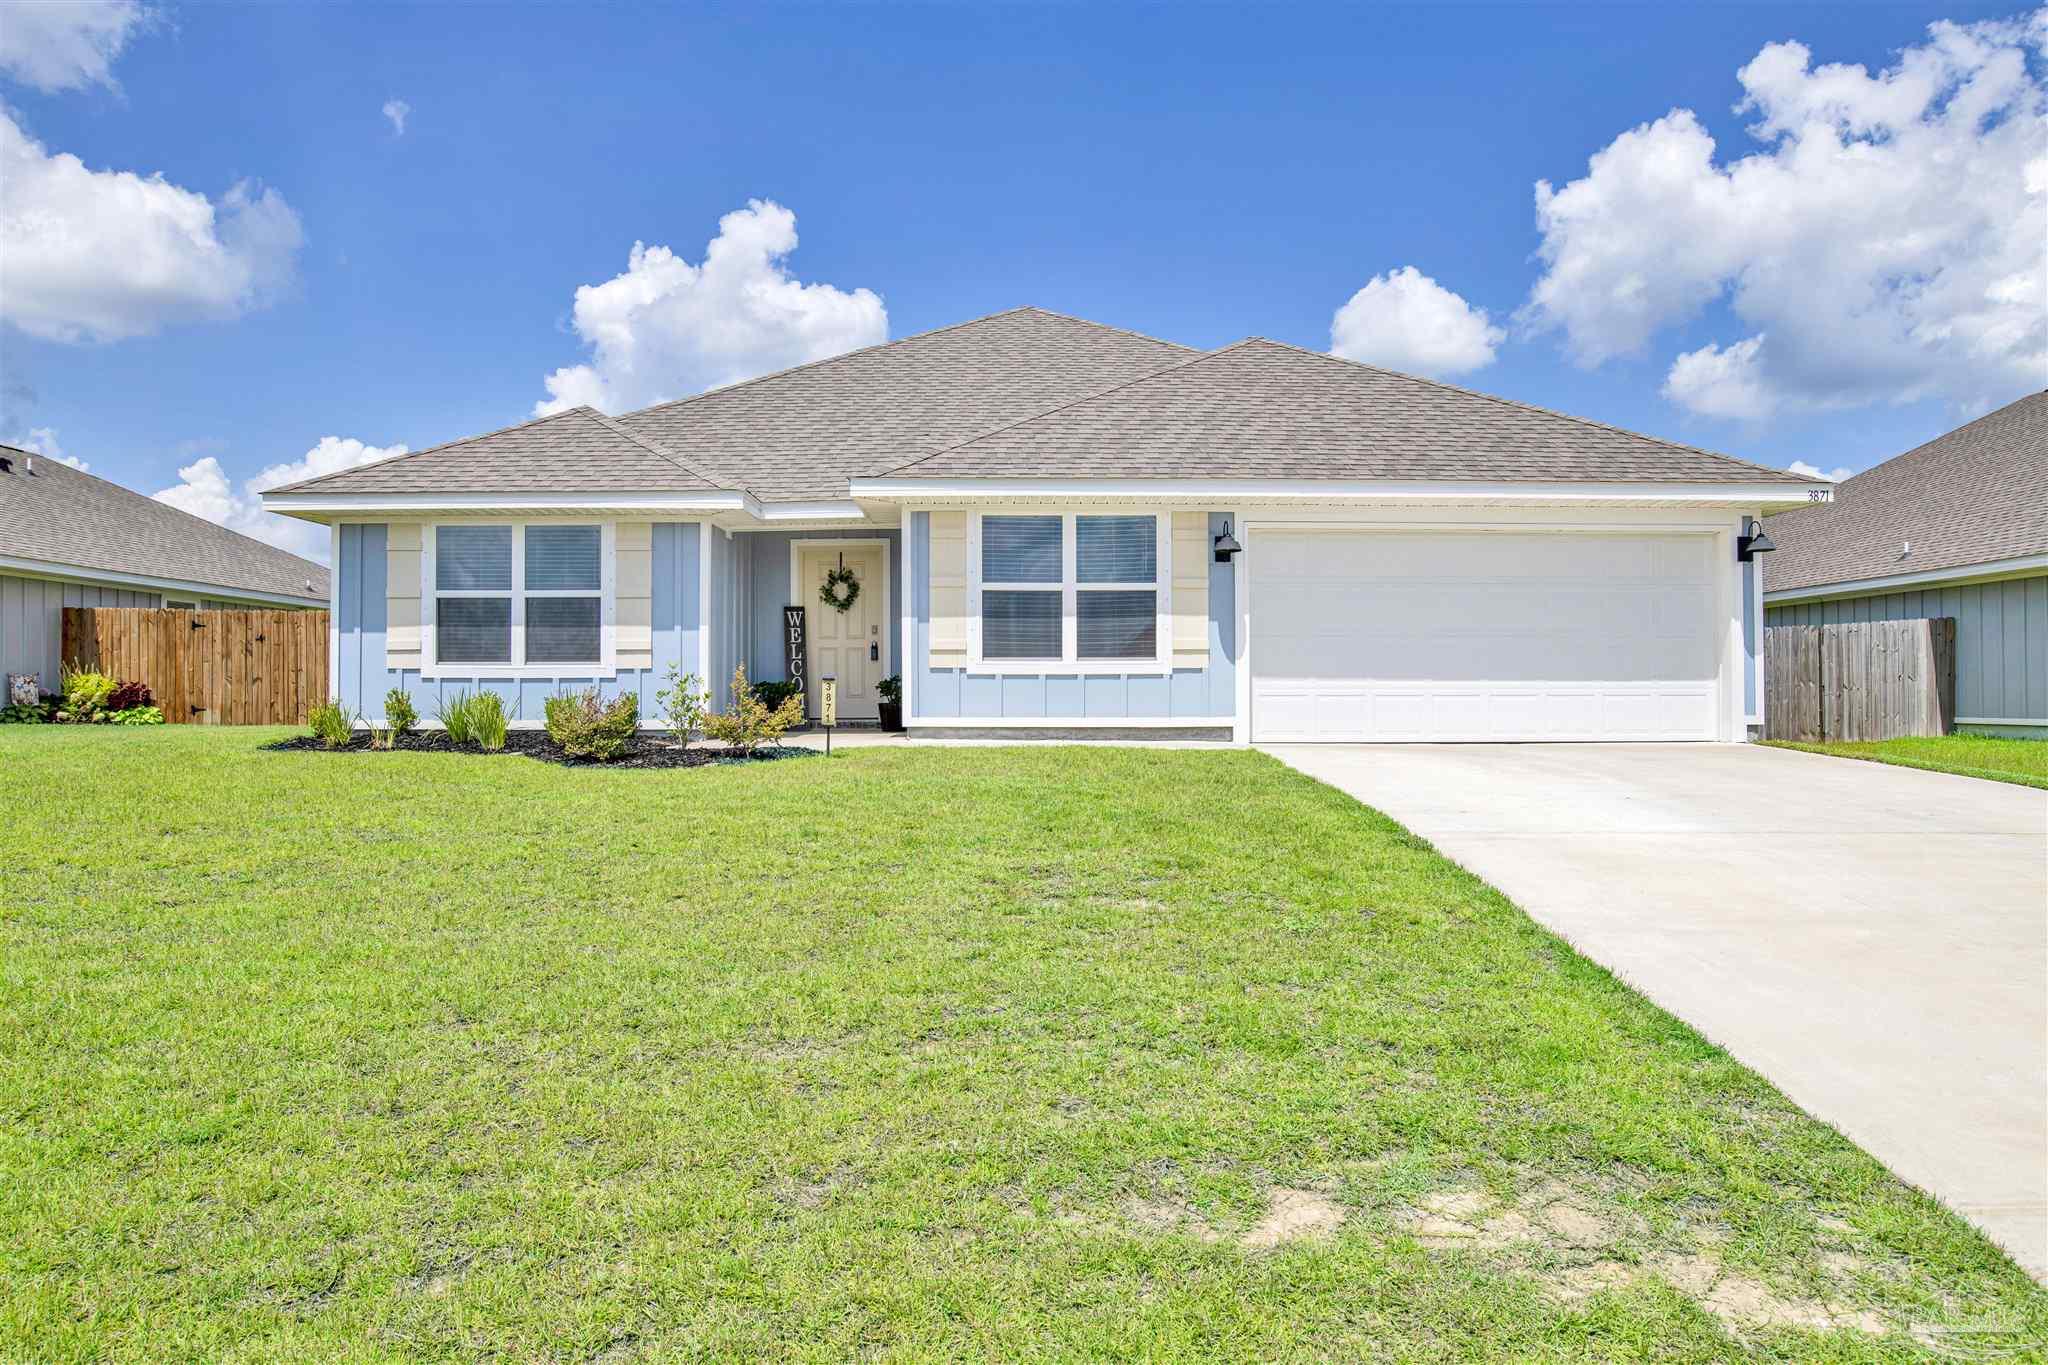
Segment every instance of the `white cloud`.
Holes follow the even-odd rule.
[[[784,259],[798,246],[794,213],[771,201],[751,200],[747,207],[724,215],[699,267],[691,265],[668,248],[634,243],[625,274],[576,290],[572,325],[594,354],[592,362],[556,370],[544,379],[550,397],[534,405],[538,416],[584,404],[615,413],[886,341],[889,321],[882,300],[865,287],[846,292],[827,284],[804,284],[789,275]]]
[[[1795,460],[1787,467],[1787,471],[1807,478],[1833,482],[1840,482],[1852,476],[1853,471],[1847,467],[1838,467],[1830,471],[1824,471],[1804,461]]]
[[[1490,365],[1506,333],[1491,323],[1486,310],[1474,307],[1410,265],[1372,279],[1335,312],[1331,325],[1332,355],[1433,377],[1447,377],[1465,373]]]
[[[114,87],[111,65],[150,15],[137,0],[12,0],[0,25],[0,70],[40,91],[53,92],[94,86]]]
[[[1875,76],[1859,66],[1813,65],[1799,42],[1770,43],[1738,73],[1759,151],[1717,163],[1715,142],[1689,109],[1623,133],[1591,158],[1587,175],[1558,189],[1540,181],[1535,194],[1544,268],[1523,315],[1538,326],[1561,329],[1570,353],[1588,366],[1645,349],[1659,333],[1725,299],[1745,333],[1677,357],[1665,385],[1670,398],[1707,415],[1744,417],[1940,397],[1975,407],[2048,382],[2048,93],[2038,69],[2048,57],[2048,9],[2016,22],[1931,25],[1928,38]]]
[[[63,453],[55,429],[48,427],[39,427],[0,442],[32,454],[52,459],[83,472],[89,472],[89,462]]]
[[[268,466],[235,488],[218,459],[210,454],[178,470],[180,483],[151,495],[158,500],[228,528],[320,562],[326,562],[329,543],[327,528],[287,518],[263,510],[259,494],[269,489],[406,453],[408,446],[374,447],[352,438],[325,436],[299,460]]]
[[[382,106],[382,114],[392,125],[395,137],[402,137],[406,130],[406,122],[411,110],[409,103],[398,99],[389,99]]]
[[[151,333],[175,321],[230,318],[265,303],[289,284],[303,237],[297,215],[276,192],[243,181],[215,201],[154,176],[88,169],[75,155],[49,152],[0,109],[0,252],[7,264],[6,290],[0,293],[0,318],[32,336],[55,341],[107,341]]]

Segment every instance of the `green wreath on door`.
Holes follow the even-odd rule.
[[[856,602],[861,590],[861,586],[852,569],[843,565],[827,572],[819,594],[821,602],[843,614]],[[843,597],[838,593],[837,589],[843,589]]]

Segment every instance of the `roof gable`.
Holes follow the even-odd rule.
[[[1778,551],[1764,557],[1766,590],[1780,591],[1903,574],[1936,571],[2048,553],[2048,392],[2031,394],[1838,484],[1831,504],[1781,513],[1766,520]]]
[[[328,570],[310,561],[52,459],[34,458],[12,447],[1,447],[11,457],[12,470],[0,476],[0,555],[72,567],[88,577],[93,571],[216,586],[226,595],[245,593],[324,599],[328,592]]]
[[[648,437],[585,405],[482,435],[470,437],[296,483],[270,492],[391,493],[494,493],[624,491],[701,491],[727,487]]]
[[[1806,483],[1800,476],[1536,407],[1253,337],[990,432],[887,471],[893,475],[944,478],[1239,478],[1539,482]]]
[[[1045,409],[1184,361],[1199,352],[1166,341],[1034,308],[1018,308],[623,415],[620,422],[767,501],[845,498],[848,479],[886,469]]]

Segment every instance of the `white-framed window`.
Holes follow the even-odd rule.
[[[977,514],[970,522],[970,655],[979,671],[1117,673],[1166,668],[1169,644],[1169,517],[1165,513],[1117,511],[1061,512],[1021,511]]]
[[[481,674],[536,677],[609,675],[613,670],[615,532],[612,522],[544,522],[464,521],[423,527],[421,566],[422,668],[429,675]]]

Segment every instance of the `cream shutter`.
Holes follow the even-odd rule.
[[[968,513],[959,511],[929,512],[930,547],[929,560],[929,592],[930,614],[929,636],[930,668],[963,668],[968,662],[967,610],[968,562]]]
[[[422,634],[421,629],[422,535],[419,523],[391,523],[387,527],[386,667],[390,669],[418,669],[421,665]]]
[[[1173,512],[1172,517],[1171,567],[1172,662],[1175,668],[1204,668],[1209,661],[1209,603],[1210,541],[1207,512]]]

